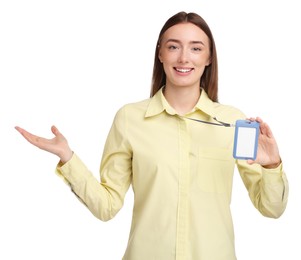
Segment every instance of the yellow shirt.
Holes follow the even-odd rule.
[[[75,154],[70,161],[57,167],[57,171],[70,185],[75,193],[96,217],[104,221],[112,219],[122,206],[125,194],[131,184],[134,192],[134,205],[131,229],[127,248],[123,260],[236,260],[235,253],[233,228],[230,208],[233,173],[236,165],[255,207],[265,216],[276,218],[282,214],[286,207],[288,192],[288,183],[281,164],[277,169],[265,169],[258,165],[249,166],[245,161],[235,160],[232,156],[234,128],[209,125],[189,120],[179,116],[166,100],[161,89],[154,97],[140,102],[123,106],[117,113],[107,139],[100,168],[101,184]],[[212,102],[203,89],[200,98],[194,109],[185,116],[213,122],[212,116],[223,122],[231,123],[246,117],[238,109]]]

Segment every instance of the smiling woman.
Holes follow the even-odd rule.
[[[155,55],[155,59],[153,75],[153,83],[151,93],[152,97],[166,82],[166,71],[162,69],[162,65],[159,63],[166,64],[162,62],[162,54],[165,49],[175,53],[174,55],[170,55],[167,57],[172,57],[177,60],[182,67],[186,63],[185,59],[192,58],[191,62],[195,61],[198,65],[203,67],[199,73],[202,76],[195,80],[200,80],[200,85],[206,92],[212,101],[218,101],[218,93],[217,80],[218,69],[215,42],[213,36],[209,27],[204,19],[198,15],[193,13],[186,14],[183,12],[173,19],[169,19],[162,28],[157,43],[157,47]],[[203,61],[203,66],[199,64]],[[189,54],[189,58],[185,56]],[[191,70],[194,68],[189,68],[187,69]]]
[[[95,216],[104,222],[112,219],[122,207],[126,193],[131,185],[135,193],[131,232],[123,260],[141,260],[162,259],[166,260],[197,259],[209,259],[232,260],[236,259],[232,218],[230,209],[233,173],[236,165],[252,202],[262,215],[273,218],[279,218],[286,208],[288,193],[288,184],[279,153],[277,144],[269,126],[258,117],[248,119],[258,122],[260,128],[257,156],[255,160],[236,160],[232,155],[234,136],[234,128],[216,125],[216,118],[231,125],[237,120],[247,118],[239,109],[218,103],[217,58],[214,40],[208,25],[198,14],[179,12],[167,20],[159,35],[156,47],[151,94],[150,98],[134,103],[127,104],[120,108],[116,114],[105,145],[100,166],[100,183],[69,145],[67,139],[54,125],[51,130],[55,138],[48,139],[34,135],[19,127],[15,127],[29,142],[35,146],[58,156],[60,160],[56,168],[58,174],[69,184],[73,191]],[[188,117],[199,121],[189,120]],[[204,124],[198,122],[209,122]]]
[[[170,104],[172,106],[177,110],[179,114],[185,114],[193,108],[199,98],[201,76],[208,65],[210,65],[210,57],[209,40],[206,34],[197,26],[191,23],[182,23],[173,26],[166,30],[159,46],[159,59],[163,66],[166,77],[166,85],[164,93]],[[176,93],[179,93],[182,97],[186,96],[187,100],[186,104],[178,104],[178,97]],[[192,103],[191,100],[195,100]],[[185,88],[185,93],[183,92]]]

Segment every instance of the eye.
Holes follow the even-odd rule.
[[[203,50],[199,47],[194,47],[193,46],[192,51],[197,52],[199,52]]]
[[[175,45],[170,45],[166,48],[168,48],[168,50],[175,50],[179,48]]]

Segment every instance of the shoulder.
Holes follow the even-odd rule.
[[[139,118],[144,117],[150,102],[151,98],[148,98],[143,100],[135,102],[125,104],[118,109],[115,116],[115,119],[128,118]]]
[[[213,101],[208,97],[207,93],[203,90],[202,91],[201,96],[198,103],[198,108],[209,115],[213,117],[215,117],[219,120],[227,122],[233,122],[237,120],[237,119],[241,119],[246,118],[244,114],[241,110],[234,106],[217,102]]]
[[[244,113],[238,108],[234,106],[230,105],[213,102],[213,105],[216,117],[220,120],[226,120],[230,122],[233,122],[239,119],[245,119],[246,117]]]
[[[118,109],[117,113],[122,112],[135,110],[134,111],[140,110],[145,112],[149,104],[151,99],[149,98],[139,101],[125,104]]]

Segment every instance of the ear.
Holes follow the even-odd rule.
[[[206,66],[209,66],[210,65],[212,61],[211,57],[209,57],[206,63]]]
[[[163,62],[161,52],[159,50],[158,59],[159,59],[162,64]]]
[[[161,47],[158,43],[157,47],[158,49],[158,58],[161,63],[163,63],[161,52],[160,46]]]
[[[163,63],[163,62],[160,56],[158,57],[160,62]]]

